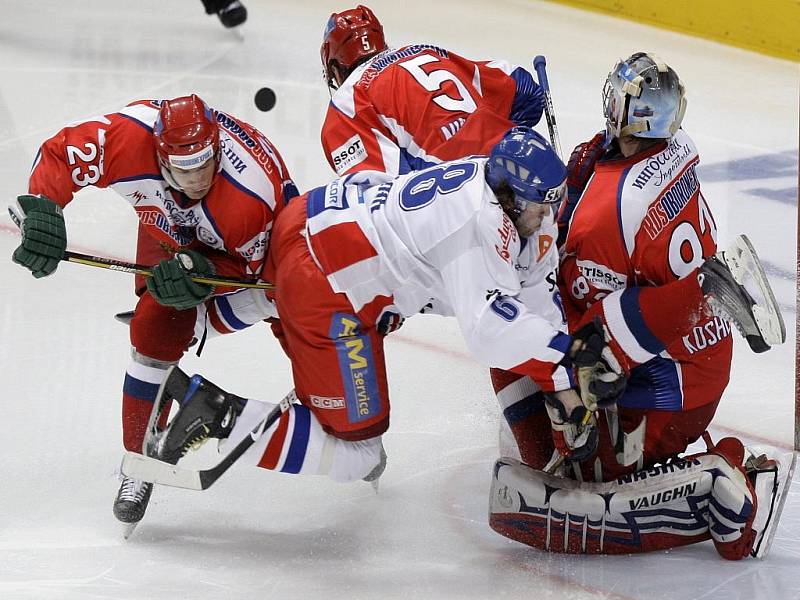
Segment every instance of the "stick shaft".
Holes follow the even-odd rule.
[[[121,261],[105,257],[99,257],[70,251],[66,251],[63,261],[89,266],[148,276],[152,276],[152,267],[145,265]],[[242,288],[274,289],[274,285],[267,282],[257,282],[224,277],[215,277],[191,276],[192,281],[214,285],[219,285]]]
[[[541,55],[537,55],[534,59],[533,64],[539,80],[539,84],[543,91],[545,103],[544,110],[550,138],[551,144],[559,157],[563,157],[555,116],[549,84],[546,71],[546,61],[545,57]]]

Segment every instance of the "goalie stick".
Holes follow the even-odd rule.
[[[218,463],[212,467],[200,470],[185,468],[159,460],[153,457],[126,451],[120,469],[125,476],[166,486],[195,490],[204,490],[212,486],[280,417],[289,408],[296,397],[293,390],[283,398],[277,406],[252,429],[246,437],[242,440]],[[158,405],[155,405],[151,417],[151,423],[159,412]],[[145,448],[149,445],[147,438],[144,443]]]

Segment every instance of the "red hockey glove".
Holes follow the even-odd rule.
[[[605,132],[598,132],[591,140],[582,143],[575,147],[568,161],[568,172],[567,183],[568,187],[575,190],[580,194],[583,190],[592,174],[596,163],[605,151]]]

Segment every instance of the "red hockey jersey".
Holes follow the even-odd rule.
[[[132,103],[118,112],[70,124],[43,143],[35,159],[29,182],[29,193],[44,195],[62,206],[67,205],[78,191],[87,186],[111,188],[132,205],[144,229],[164,247],[173,250],[188,247],[219,251],[210,255],[231,259],[223,260],[225,275],[244,276],[260,274],[266,255],[273,219],[288,199],[298,193],[278,152],[266,138],[253,127],[219,111],[213,111],[220,128],[220,168],[206,197],[196,203],[169,186],[162,175],[156,154],[152,131],[158,114],[160,101],[143,100]]]
[[[660,339],[651,326],[674,307],[668,303],[644,309],[639,301],[640,289],[668,284],[688,276],[708,257],[716,252],[716,224],[701,191],[696,172],[699,157],[692,141],[681,129],[672,139],[628,158],[606,156],[597,163],[585,189],[570,214],[562,215],[562,220],[569,219],[567,235],[562,247],[561,280],[564,303],[572,327],[596,314],[600,314],[631,368],[627,392],[619,403],[624,406],[670,410],[690,409],[718,400],[728,382],[732,352],[732,342],[729,322],[709,314],[686,314],[683,330],[673,339]]]
[[[542,92],[527,70],[502,61],[470,61],[438,47],[427,45],[414,45],[384,51],[356,69],[332,96],[321,134],[323,150],[332,168],[340,175],[363,170],[379,170],[395,176],[445,161],[485,153],[514,125],[535,125],[540,119],[543,108]]]

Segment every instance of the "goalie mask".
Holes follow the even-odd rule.
[[[686,107],[685,90],[676,72],[653,54],[645,53],[636,53],[624,61],[619,61],[607,77],[603,92],[603,104],[608,134],[616,138],[626,135],[645,138],[671,138],[680,127]]]
[[[331,14],[326,26],[320,51],[325,78],[330,88],[335,89],[339,86],[333,66],[337,66],[344,77],[362,62],[387,48],[381,23],[368,7],[360,5],[353,9]]]
[[[506,185],[513,191],[513,208],[509,210],[503,207],[514,222],[530,203],[552,206],[555,214],[565,194],[567,170],[563,163],[546,140],[540,134],[528,127],[514,127],[492,148],[486,167],[486,181],[495,193],[501,193]]]

